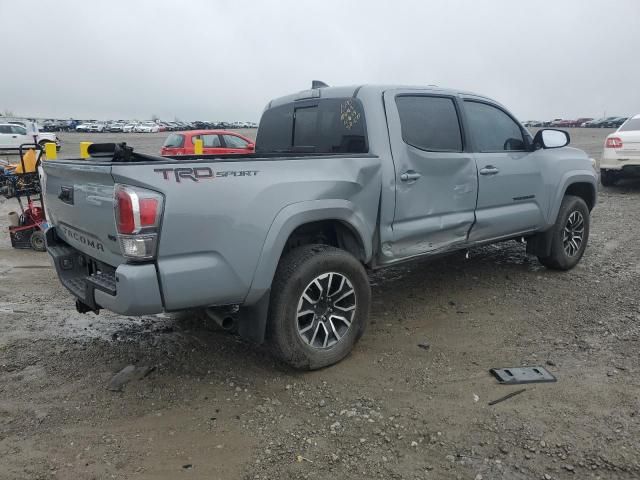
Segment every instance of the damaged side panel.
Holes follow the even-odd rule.
[[[393,240],[383,247],[383,263],[389,263],[403,258],[449,250],[467,241],[469,232],[475,221],[475,210],[478,193],[478,181],[476,163],[472,153],[465,151],[461,123],[456,124],[456,102],[453,97],[435,96],[413,90],[405,91],[399,89],[385,92],[384,96],[393,158],[395,166],[396,200],[393,227]],[[396,102],[397,98],[408,96],[412,99],[436,98],[440,101],[448,102],[453,120],[453,127],[459,128],[457,146],[460,151],[431,151],[412,145],[406,130],[412,127],[407,125],[411,120],[417,123],[421,120],[420,112],[413,111],[408,113],[409,119],[401,117]]]

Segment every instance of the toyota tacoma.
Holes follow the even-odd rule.
[[[62,284],[74,295],[79,312],[108,310],[129,316],[202,308],[228,326],[234,317],[240,336],[259,343],[267,340],[278,357],[297,368],[312,369],[334,364],[346,356],[367,327],[371,296],[367,272],[414,259],[434,256],[506,240],[525,240],[528,252],[550,269],[569,270],[579,262],[587,246],[591,211],[596,203],[597,176],[585,152],[568,147],[569,135],[561,130],[542,129],[533,137],[504,106],[482,95],[431,87],[374,86],[328,87],[318,82],[311,89],[270,101],[260,120],[254,152],[240,155],[186,155],[170,158],[138,153],[124,144],[97,144],[90,147],[90,159],[45,161],[43,168],[46,214],[52,226],[46,232],[47,246]]]

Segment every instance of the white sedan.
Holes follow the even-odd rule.
[[[616,181],[624,177],[636,177],[640,176],[640,113],[630,118],[619,127],[617,131],[611,134],[606,138],[604,148],[602,159],[600,163],[600,176],[602,185],[607,186],[615,185]]]
[[[156,133],[160,131],[160,127],[155,122],[147,121],[149,122],[144,122],[136,126],[134,129],[135,132],[146,133]]]

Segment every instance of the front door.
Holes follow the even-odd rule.
[[[540,206],[545,203],[544,183],[538,155],[528,149],[528,141],[522,128],[507,112],[497,105],[484,101],[473,99],[465,99],[463,103],[466,122],[473,144],[473,148],[479,174],[479,187],[476,211],[476,222],[470,234],[469,242],[480,242],[522,234],[536,230],[544,225],[543,210]]]
[[[477,194],[477,170],[473,154],[469,151],[460,120],[458,100],[455,96],[437,94],[430,91],[396,89],[385,92],[384,96],[392,153],[395,169],[396,202],[393,224],[393,242],[384,245],[382,262],[388,263],[396,259],[448,250],[466,242],[469,231],[473,223]]]

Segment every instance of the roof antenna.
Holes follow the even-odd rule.
[[[317,89],[321,88],[330,87],[325,82],[318,80],[312,80],[312,84],[311,88],[313,89]]]

